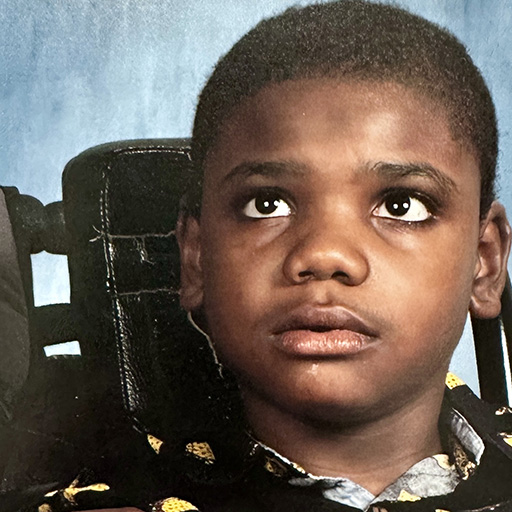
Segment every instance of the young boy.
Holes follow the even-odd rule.
[[[125,503],[157,511],[339,511],[512,510],[512,413],[483,405],[453,376],[444,386],[450,359],[461,335],[468,311],[484,319],[499,315],[511,235],[504,211],[493,195],[498,138],[494,110],[487,86],[461,44],[445,31],[396,7],[349,0],[289,10],[260,24],[237,43],[219,63],[199,99],[191,148],[198,175],[185,204],[178,228],[182,264],[181,304],[208,336],[221,364],[236,376],[244,406],[247,432],[218,450],[204,438],[187,444],[182,459],[174,455],[162,463],[140,469],[141,489],[124,492]],[[49,497],[39,511],[58,510]],[[97,498],[95,507],[123,503]],[[166,444],[153,439],[155,450],[164,454]]]

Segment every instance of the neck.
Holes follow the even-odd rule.
[[[292,414],[250,393],[244,393],[246,408],[249,420],[256,438],[286,457],[302,466],[306,471],[314,475],[349,478],[375,495],[379,494],[415,463],[427,457],[442,452],[438,423],[443,393],[438,391],[429,393],[399,409],[376,419],[346,426],[324,427]]]

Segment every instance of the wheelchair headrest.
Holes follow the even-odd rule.
[[[82,356],[99,386],[109,387],[113,408],[120,404],[143,428],[162,429],[194,430],[202,422],[213,420],[207,409],[216,407],[210,383],[216,382],[217,373],[209,347],[201,335],[189,325],[179,305],[179,254],[174,232],[184,180],[190,167],[188,141],[180,139],[129,141],[103,145],[88,150],[75,158],[66,166],[63,177],[63,199],[68,239],[68,255],[73,313],[79,327]]]

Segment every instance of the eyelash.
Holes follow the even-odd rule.
[[[289,197],[285,190],[275,187],[263,187],[265,188],[260,188],[249,190],[243,193],[239,198],[235,199],[234,206],[235,211],[239,213],[242,218],[250,220],[258,220],[268,218],[276,218],[269,216],[253,217],[248,215],[244,212],[253,200],[270,198],[282,201],[288,205],[290,215],[294,213],[295,210],[294,203]]]
[[[441,212],[442,206],[441,202],[437,198],[413,188],[401,187],[392,188],[386,189],[380,194],[380,198],[376,205],[372,210],[372,213],[385,204],[390,199],[401,194],[408,197],[411,200],[419,201],[425,208],[429,215],[429,217],[423,220],[412,221],[401,219],[398,217],[392,217],[376,216],[413,227],[419,227],[435,220]]]
[[[442,205],[440,201],[430,195],[412,188],[404,187],[394,187],[383,190],[379,195],[379,199],[371,210],[372,214],[388,200],[394,196],[398,196],[402,194],[412,200],[419,201],[425,208],[429,215],[428,219],[415,221],[404,220],[397,217],[390,217],[376,216],[384,219],[414,227],[419,227],[434,221],[441,211]],[[266,197],[283,201],[288,205],[290,211],[289,215],[292,215],[296,210],[294,202],[286,191],[278,187],[266,187],[247,190],[234,200],[233,209],[240,214],[243,219],[252,220],[257,220],[269,218],[275,218],[280,216],[270,217],[272,216],[251,217],[243,212],[253,200],[262,199]]]

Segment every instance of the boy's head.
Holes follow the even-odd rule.
[[[419,91],[444,107],[451,126],[453,137],[476,153],[481,173],[481,216],[485,215],[495,196],[494,184],[497,155],[497,129],[493,102],[485,82],[462,44],[450,33],[423,19],[397,7],[358,0],[346,0],[297,8],[290,8],[281,15],[264,20],[237,42],[229,52],[220,60],[200,96],[195,119],[193,135],[193,157],[198,173],[202,172],[207,154],[214,144],[223,123],[238,104],[269,84],[302,78],[323,77],[364,81],[400,83]]]
[[[178,229],[182,260],[182,303],[186,310],[199,312],[221,358],[237,374],[251,421],[276,410],[320,423],[359,422],[389,414],[408,403],[438,404],[450,358],[461,334],[468,310],[484,318],[498,315],[511,233],[502,208],[492,200],[496,153],[496,126],[492,101],[483,80],[462,47],[452,36],[423,20],[393,7],[349,1],[290,10],[261,24],[241,40],[219,64],[200,97],[194,130],[193,158],[203,178],[200,210],[183,215]]]

